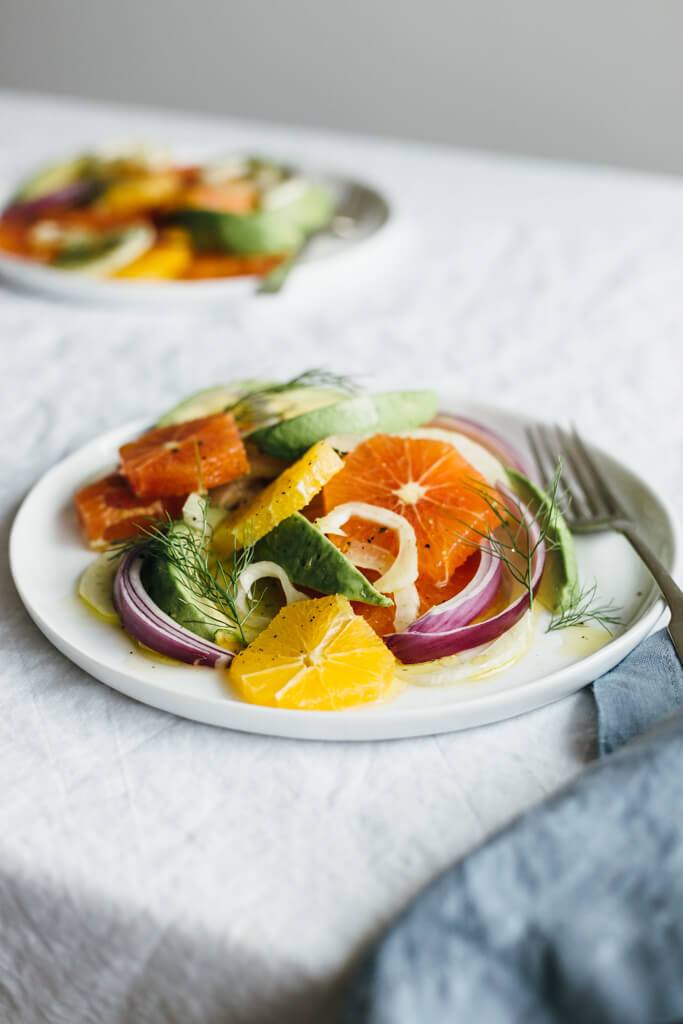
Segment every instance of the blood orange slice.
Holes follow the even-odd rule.
[[[346,457],[344,467],[324,488],[323,497],[327,511],[347,502],[364,502],[392,510],[405,517],[415,529],[420,577],[445,587],[455,570],[473,554],[483,535],[499,523],[484,494],[491,489],[482,476],[449,443],[428,439],[420,439],[378,434],[362,443]],[[346,535],[393,550],[396,542],[392,531],[382,532],[376,525],[354,518],[344,528]]]
[[[125,445],[120,450],[121,468],[138,498],[153,500],[162,497],[188,494],[193,491],[214,487],[230,482],[248,471],[248,459],[234,419],[228,412],[151,430],[136,441]]]
[[[119,540],[127,539],[141,533],[150,526],[152,520],[168,516],[175,517],[180,514],[184,498],[159,499],[146,502],[135,495],[126,479],[119,474],[111,474],[77,491],[74,499],[77,515],[85,537],[92,547],[101,548]]]

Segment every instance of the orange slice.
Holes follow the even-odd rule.
[[[158,499],[154,501],[144,501],[135,495],[126,479],[119,474],[112,474],[79,490],[74,498],[77,515],[84,534],[91,547],[100,548],[119,540],[127,539],[143,532],[149,528],[151,520],[168,516],[177,517],[182,509],[183,499]]]
[[[179,197],[182,184],[180,176],[174,170],[155,173],[146,173],[139,176],[117,181],[110,185],[95,205],[96,210],[119,216],[130,217],[168,206]]]
[[[380,434],[372,437],[358,446],[346,457],[344,467],[323,490],[324,503],[327,511],[347,502],[359,501],[390,509],[405,517],[415,529],[420,576],[445,586],[456,568],[466,561],[479,545],[482,535],[499,523],[497,517],[481,493],[490,489],[483,477],[449,443],[428,439],[419,439]],[[347,535],[394,551],[396,542],[391,530],[384,532],[373,525],[354,517],[343,529]]]
[[[282,262],[287,254],[250,254],[212,253],[195,253],[184,274],[185,279],[198,280],[248,275],[263,276]]]
[[[214,547],[220,555],[228,555],[238,548],[254,544],[287,518],[306,506],[330,479],[343,468],[343,462],[331,446],[325,441],[318,441],[298,460],[281,473],[249,502],[219,524],[213,536]]]
[[[256,640],[235,658],[230,669],[230,679],[240,695],[248,702],[274,707],[301,710],[338,710],[378,700],[388,695],[393,683],[395,661],[391,653],[363,618],[355,615],[349,602],[338,594],[326,597],[296,602],[283,608]]]
[[[248,471],[248,462],[243,444],[234,418],[227,412],[151,430],[136,441],[125,445],[120,450],[121,468],[138,498],[148,499],[187,494],[193,491],[211,488],[230,482]]]
[[[251,213],[257,208],[259,195],[258,190],[254,184],[245,180],[236,180],[218,185],[198,184],[189,189],[185,197],[187,204],[193,207],[221,212],[240,214]]]
[[[184,273],[192,260],[192,253],[187,237],[181,231],[168,231],[159,238],[151,248],[125,267],[117,272],[114,276],[118,278],[131,279],[154,279],[159,280],[180,278]]]

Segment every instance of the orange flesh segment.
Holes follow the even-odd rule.
[[[152,247],[131,263],[112,276],[127,279],[175,279],[182,276],[191,262],[192,256],[189,240],[182,232],[169,231],[158,238]]]
[[[362,618],[354,614],[349,602],[338,594],[326,597],[297,602],[283,608],[258,638],[235,658],[230,669],[230,679],[240,695],[249,702],[273,707],[300,710],[339,710],[380,699],[388,694],[393,684],[395,661],[390,652]]]
[[[0,217],[0,250],[17,255],[27,255],[30,251],[30,244],[28,234],[28,228],[20,223],[13,223],[11,220]]]
[[[240,254],[211,253],[199,254],[195,253],[183,276],[190,280],[198,280],[249,275],[263,276],[283,261],[286,254]]]
[[[486,534],[498,524],[497,516],[482,495],[482,490],[491,494],[491,489],[482,476],[448,443],[434,440],[406,438],[379,434],[362,443],[346,457],[344,468],[326,485],[323,495],[326,512],[350,501],[363,502],[390,509],[404,516],[412,525],[417,535],[419,577],[445,587],[454,571],[473,554]],[[396,551],[394,531],[383,531],[376,525],[354,517],[343,528],[347,536]]]
[[[186,495],[193,491],[206,489],[230,482],[248,471],[248,460],[235,420],[228,412],[151,430],[136,441],[125,445],[120,450],[121,468],[136,495],[145,500],[178,495]]]
[[[152,520],[168,516],[174,517],[180,514],[184,499],[162,499],[146,502],[135,495],[126,479],[119,474],[114,473],[83,488],[76,493],[74,501],[79,522],[87,541],[93,547],[105,547],[109,544],[135,536],[148,529]]]
[[[258,191],[254,184],[248,181],[234,181],[220,185],[198,184],[189,189],[185,197],[186,202],[193,207],[229,213],[241,214],[253,212],[257,208],[258,200]]]

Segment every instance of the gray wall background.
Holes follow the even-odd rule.
[[[287,0],[0,0],[0,86],[60,93],[452,143],[466,146],[683,173],[683,1],[675,0]]]

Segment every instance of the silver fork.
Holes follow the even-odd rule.
[[[563,468],[557,490],[557,503],[572,533],[586,533],[613,530],[625,536],[649,570],[669,606],[671,614],[668,630],[679,657],[683,662],[683,593],[652,549],[639,533],[633,517],[608,479],[597,460],[591,453],[575,429],[570,433],[559,427],[536,425],[527,429],[529,445],[543,482],[547,486],[552,479],[559,459]]]

